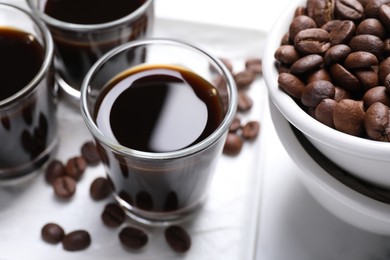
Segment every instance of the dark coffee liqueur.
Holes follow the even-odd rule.
[[[47,0],[44,11],[50,16],[59,20],[71,23],[80,24],[95,24],[104,23],[116,20],[126,16],[138,9],[146,0]]]
[[[154,152],[168,152],[185,148],[203,140],[215,131],[223,119],[223,108],[217,90],[204,79],[190,71],[178,66],[167,66],[140,66],[123,73],[109,83],[97,104],[95,117],[98,126],[102,132],[124,146],[141,151]]]
[[[1,89],[0,94],[0,100],[3,100],[15,94],[31,82],[42,66],[44,57],[44,50],[40,44],[32,35],[25,32],[6,27],[2,27],[0,30],[0,69],[1,73],[0,82]]]

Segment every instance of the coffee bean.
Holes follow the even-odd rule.
[[[330,73],[335,85],[337,86],[341,86],[346,90],[351,93],[357,93],[361,90],[361,86],[360,82],[357,78],[356,76],[346,69],[341,65],[337,63],[330,65]]]
[[[241,120],[240,118],[236,116],[233,120],[233,121],[229,128],[229,132],[237,132],[241,127]]]
[[[330,41],[330,34],[326,30],[318,28],[313,28],[307,29],[301,31],[295,36],[294,41],[294,45],[297,50],[302,53],[309,54],[322,54],[326,52],[331,46]]]
[[[317,54],[310,54],[299,59],[292,64],[290,68],[291,73],[297,75],[302,74],[319,69],[323,64],[324,62],[323,57]]]
[[[351,48],[353,52],[358,51],[363,51],[371,53],[378,57],[379,57],[383,54],[384,48],[384,44],[382,40],[378,37],[374,35],[364,34],[360,35],[357,35],[353,37],[349,43],[349,45]]]
[[[78,230],[71,232],[68,234],[66,234],[62,241],[63,248],[67,251],[79,251],[88,248],[91,243],[91,238],[88,232],[84,230]]]
[[[238,134],[234,133],[228,133],[223,149],[223,153],[227,155],[238,155],[242,149],[243,144],[243,140]]]
[[[368,18],[359,23],[359,24],[356,29],[356,34],[369,34],[374,35],[380,38],[380,39],[384,39],[386,36],[386,29],[383,25],[378,19],[372,18]]]
[[[292,42],[293,42],[297,34],[301,31],[311,28],[315,28],[317,27],[315,22],[311,17],[304,15],[300,15],[302,16],[296,16],[292,21],[289,27],[289,37]]]
[[[258,135],[260,130],[260,123],[256,121],[249,121],[243,126],[242,131],[242,137],[247,140],[251,140],[255,139]]]
[[[66,164],[66,169],[67,175],[73,178],[77,181],[78,180],[81,178],[85,170],[86,170],[87,164],[86,160],[82,157],[81,156],[77,156],[69,159]]]
[[[390,6],[385,4],[381,6],[379,12],[379,18],[382,23],[387,27],[389,27],[390,25]]]
[[[361,102],[349,99],[344,99],[337,103],[334,108],[333,115],[333,121],[336,129],[342,132],[352,135],[357,136],[361,136],[364,130],[364,125],[363,121],[365,112],[364,112],[362,103]]]
[[[41,232],[42,239],[47,242],[53,244],[57,244],[61,242],[65,235],[64,229],[59,225],[55,223],[47,223],[42,227]]]
[[[48,183],[52,184],[55,179],[61,176],[65,176],[66,174],[66,170],[64,165],[61,161],[57,160],[52,160],[47,166],[45,170],[45,179]]]
[[[302,104],[306,106],[315,108],[322,100],[326,98],[331,98],[332,100],[335,94],[335,88],[333,84],[331,82],[323,80],[319,80],[310,83],[306,86],[302,94],[301,99]]]
[[[364,119],[364,125],[366,132],[370,139],[381,141],[385,141],[390,142],[390,122],[389,117],[390,119],[389,107],[379,102],[375,102],[366,111]]]
[[[387,92],[390,93],[390,74],[388,74],[385,79],[384,82],[385,87]]]
[[[324,63],[325,65],[329,65],[333,63],[342,63],[351,52],[351,50],[349,46],[344,44],[337,44],[328,49],[324,56]]]
[[[119,234],[119,238],[121,243],[127,247],[131,249],[136,250],[140,249],[146,245],[148,241],[148,237],[146,233],[142,230],[138,228],[134,227],[124,227]]]
[[[114,203],[110,203],[105,206],[104,210],[101,215],[102,220],[104,224],[110,227],[117,227],[121,225],[125,220],[126,215],[125,214],[124,210],[118,205]]]
[[[341,20],[345,20],[358,21],[362,19],[364,12],[364,8],[361,3],[357,0],[336,0],[335,3],[335,16]]]
[[[334,19],[334,15],[333,8],[332,4],[329,4],[329,1],[317,0],[308,0],[306,6],[307,14],[315,20],[316,24],[320,27],[329,21]]]
[[[326,69],[322,68],[318,70],[317,70],[312,73],[308,74],[306,80],[307,84],[308,84],[314,81],[321,80],[331,81],[331,77],[329,73]]]
[[[382,86],[376,86],[366,91],[362,99],[363,99],[364,106],[366,109],[370,107],[373,104],[377,102],[379,102],[387,106],[390,106],[390,98],[389,94],[386,90],[386,87]]]
[[[260,58],[250,58],[245,61],[245,68],[250,71],[256,75],[262,75],[262,59]]]
[[[237,88],[238,89],[245,89],[249,87],[249,85],[251,85],[255,79],[256,76],[252,71],[248,70],[243,70],[245,71],[241,71],[233,75]]]
[[[340,22],[332,29],[333,30],[329,33],[330,37],[330,42],[332,46],[340,44],[348,44],[349,42],[355,34],[356,29],[356,25],[351,21],[344,20]]]
[[[376,56],[371,53],[363,51],[357,51],[349,54],[346,58],[344,62],[344,67],[347,69],[360,69],[369,68],[373,66],[377,66],[378,64],[378,60]]]
[[[246,112],[250,110],[252,108],[253,104],[253,100],[244,92],[243,91],[239,91],[238,94],[238,99],[237,110],[241,112]]]
[[[334,108],[337,102],[335,100],[326,98],[319,103],[315,110],[315,118],[322,123],[332,128],[334,128],[333,115]]]
[[[96,165],[100,163],[100,159],[98,151],[95,145],[92,141],[88,141],[83,144],[81,148],[81,154],[87,163],[87,164],[92,166]]]
[[[378,73],[371,68],[365,68],[367,69],[355,70],[354,70],[353,74],[357,77],[362,87],[362,91],[367,90],[376,86],[378,86],[379,82]]]
[[[102,177],[98,177],[91,183],[90,190],[90,196],[95,200],[102,200],[108,197],[111,193],[111,191],[108,180],[106,178]]]
[[[300,55],[293,45],[283,45],[279,47],[274,54],[275,59],[285,64],[291,64],[298,60],[300,57]]]
[[[152,210],[153,206],[153,200],[150,194],[146,191],[139,191],[136,195],[135,201],[135,205],[139,208],[145,210]]]
[[[183,253],[189,250],[191,246],[191,238],[187,232],[181,227],[176,225],[174,225],[167,227],[164,234],[166,240],[168,244],[171,248],[173,250],[176,252]]]
[[[57,197],[58,196],[60,198],[66,198],[66,199],[71,197],[75,194],[76,190],[76,181],[72,178],[68,176],[60,176],[53,181],[52,186]]]
[[[293,97],[297,99],[301,99],[302,94],[305,88],[305,84],[301,79],[294,75],[289,73],[280,73],[278,77],[278,85],[287,93]]]

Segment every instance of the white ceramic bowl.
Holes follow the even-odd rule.
[[[390,192],[385,194],[387,202],[386,203],[376,200],[376,192],[381,199],[385,198],[377,189],[371,189],[370,186],[363,183],[359,183],[354,177],[346,176],[344,171],[333,164],[329,164],[322,154],[317,151],[313,151],[311,143],[306,139],[306,144],[304,141],[304,135],[297,130],[298,134],[294,133],[293,128],[271,101],[270,104],[270,112],[278,135],[283,145],[292,158],[302,171],[299,171],[299,176],[302,182],[307,189],[320,204],[336,216],[348,223],[361,229],[378,234],[385,235],[390,235],[390,204]],[[341,178],[346,184],[341,183],[337,178]],[[346,185],[348,185],[355,188],[355,190]]]
[[[286,10],[282,14],[275,24],[273,28],[267,36],[263,57],[263,73],[269,92],[270,97],[283,116],[298,129],[303,132],[316,148],[338,165],[352,174],[368,182],[385,187],[390,189],[390,143],[370,140],[349,135],[333,129],[325,125],[314,119],[301,109],[292,98],[279,88],[277,81],[278,77],[278,73],[274,65],[274,53],[279,46],[283,35],[287,32],[297,6],[306,6],[306,0],[294,0]]]

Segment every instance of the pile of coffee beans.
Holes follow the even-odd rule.
[[[296,10],[287,32],[281,40],[281,44],[274,55],[279,73],[278,85],[287,93],[309,114],[321,122],[330,127],[351,135],[381,141],[390,141],[390,24],[390,0],[308,0],[306,6],[299,6]]]
[[[237,155],[241,152],[244,142],[254,140],[258,136],[260,129],[260,122],[252,120],[242,124],[240,115],[249,111],[253,105],[253,99],[249,96],[247,92],[249,88],[255,80],[258,77],[262,75],[262,58],[248,58],[245,62],[245,69],[235,72],[232,62],[226,58],[219,58],[224,63],[226,67],[232,74],[237,87],[238,95],[237,114],[229,129],[229,132],[224,147],[223,154],[233,156]],[[215,78],[215,84],[218,89],[218,85],[224,83],[220,78]]]

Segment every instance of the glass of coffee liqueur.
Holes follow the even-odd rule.
[[[51,158],[57,146],[57,121],[56,117],[57,97],[57,90],[54,77],[53,56],[54,51],[53,42],[49,30],[40,20],[35,18],[29,11],[10,4],[0,3],[0,69],[1,73],[0,82],[0,164],[0,181],[15,180],[33,173]]]
[[[138,39],[142,39],[150,35],[153,27],[154,17],[154,0],[36,0],[26,0],[28,5],[36,15],[46,23],[52,35],[55,45],[55,58],[56,78],[59,84],[62,96],[68,101],[79,106],[80,88],[85,75],[90,68],[104,53],[113,48],[126,42]]]
[[[87,74],[81,89],[81,114],[95,141],[116,199],[126,210],[129,216],[138,221],[149,224],[165,224],[183,220],[202,205],[207,195],[208,188],[223,147],[229,127],[235,115],[237,103],[237,92],[235,83],[229,71],[221,61],[198,47],[181,41],[166,39],[150,39],[130,42],[112,50],[98,60]]]

